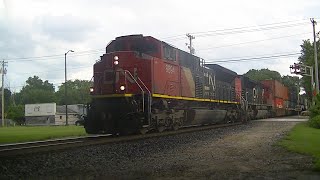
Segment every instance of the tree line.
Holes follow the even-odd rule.
[[[32,76],[34,77],[29,77],[26,81],[26,85],[22,87],[21,91],[17,93],[12,93],[9,89],[5,89],[4,97],[5,103],[5,118],[12,119],[18,123],[22,122],[24,118],[24,104],[46,103],[50,103],[54,102],[58,105],[65,105],[65,84],[58,86],[58,90],[56,92],[53,83],[49,83],[47,79],[44,81],[37,76]],[[91,101],[90,97],[89,90],[92,85],[92,82],[85,80],[67,80],[68,104],[86,104]]]
[[[247,72],[247,73],[243,74],[251,79],[258,81],[267,80],[276,80],[280,82],[286,86],[290,89],[296,89],[301,86],[301,84],[302,80],[297,76],[291,76],[287,75],[285,76],[281,76],[281,74],[279,72],[267,69],[255,70],[257,69],[252,69]]]

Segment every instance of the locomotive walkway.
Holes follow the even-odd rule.
[[[263,122],[277,122],[281,121],[290,122],[303,122],[308,121],[308,118],[310,117],[306,116],[292,116],[290,117],[286,117],[274,118],[264,119],[256,120],[254,121]]]

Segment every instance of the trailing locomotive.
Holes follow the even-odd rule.
[[[178,129],[182,127],[218,123],[224,123],[273,116],[273,105],[264,103],[264,90],[266,85],[251,80],[219,65],[213,64],[208,64],[202,59],[149,36],[135,35],[130,35],[116,38],[107,45],[106,50],[100,61],[94,64],[94,84],[91,90],[93,100],[88,108],[88,113],[85,123],[86,133],[131,133],[138,132],[145,133],[152,130],[162,131],[168,129]]]

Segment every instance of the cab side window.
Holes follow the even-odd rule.
[[[163,47],[163,58],[167,60],[176,61],[176,49],[166,44],[164,44]]]

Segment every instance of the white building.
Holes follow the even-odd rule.
[[[25,120],[26,125],[65,125],[66,123],[66,111],[65,106],[57,106],[56,103],[43,103],[41,104],[26,104],[25,107]],[[80,119],[82,113],[80,113],[71,109],[68,105],[68,124],[70,125],[74,125],[76,121]],[[73,105],[69,105],[72,107],[73,107]]]

